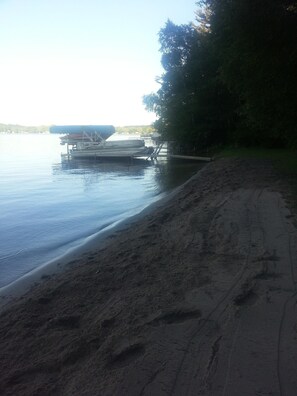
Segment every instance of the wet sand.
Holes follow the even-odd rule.
[[[72,259],[59,274],[50,275],[24,295],[4,308],[0,317],[0,395],[295,395],[297,387],[297,243],[296,216],[290,210],[290,189],[286,182],[275,172],[269,162],[261,160],[232,160],[216,160],[207,165],[175,193],[109,235],[96,246]]]

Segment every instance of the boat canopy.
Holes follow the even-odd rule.
[[[82,133],[91,134],[98,134],[104,139],[106,139],[115,133],[115,127],[111,125],[54,125],[50,127],[50,133],[57,134],[69,134],[67,135],[76,134],[84,134]]]

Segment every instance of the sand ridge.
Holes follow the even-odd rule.
[[[205,167],[170,198],[160,202],[138,219],[128,224],[125,229],[111,234],[104,243],[72,261],[65,272],[50,277],[7,308],[0,316],[0,332],[1,354],[0,385],[1,395],[265,395],[295,395],[297,387],[296,373],[297,363],[297,318],[296,314],[297,286],[297,234],[293,215],[286,205],[286,187],[267,160],[216,160]]]

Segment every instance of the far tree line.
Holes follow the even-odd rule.
[[[197,151],[213,146],[231,144],[250,146],[281,147],[297,147],[297,2],[290,0],[206,0],[197,2],[196,22],[192,24],[178,26],[168,20],[159,35],[161,62],[165,72],[156,80],[160,83],[159,91],[144,96],[143,100],[147,110],[154,112],[158,118],[154,125],[157,131],[167,140],[177,141],[185,151]]]
[[[15,124],[0,124],[0,133],[44,133],[49,131],[49,126],[43,126],[45,125],[39,126],[26,126]]]
[[[49,133],[50,126],[26,126],[15,124],[0,124],[0,133]],[[116,133],[123,134],[132,134],[130,135],[137,134],[143,136],[148,136],[152,135],[155,131],[154,127],[151,125],[134,125],[130,126],[123,126],[115,127]]]

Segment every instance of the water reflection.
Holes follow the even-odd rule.
[[[93,160],[69,159],[56,164],[52,165],[52,172],[56,180],[66,178],[76,184],[80,181],[82,184],[85,192],[89,192],[93,188],[105,188],[110,191],[115,190],[118,194],[118,190],[121,189],[127,193],[128,186],[135,189],[137,180],[140,180],[140,184],[148,178],[153,179],[151,172],[153,172],[153,164],[149,161],[135,160],[131,161],[107,160],[103,161]]]
[[[175,159],[171,159],[169,160],[160,162],[156,161],[155,166],[158,170],[155,175],[155,181],[159,186],[161,191],[169,191],[178,186],[182,184],[199,171],[205,164],[205,163],[194,161],[187,161]]]
[[[101,173],[115,173],[119,176],[132,175],[143,175],[145,168],[153,165],[154,164],[150,161],[138,159],[136,160],[125,160],[121,161],[117,160],[104,160],[104,161],[85,159],[65,159],[58,163],[53,165],[53,174],[58,174],[62,172],[65,172],[69,174],[78,174]]]
[[[169,160],[165,159],[161,160],[129,159],[119,160],[114,159],[100,160],[96,159],[92,160],[88,159],[65,159],[60,162],[52,165],[52,169],[53,175],[78,175],[82,176],[86,184],[98,183],[99,179],[108,177],[119,178],[119,183],[121,178],[144,178],[148,173],[155,185],[155,190],[160,193],[169,191],[180,185],[188,179],[204,166],[204,163],[187,161],[174,159]]]

